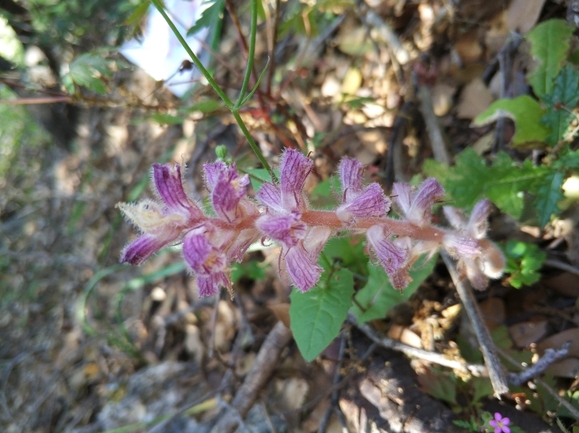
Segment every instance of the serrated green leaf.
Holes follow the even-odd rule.
[[[473,125],[480,126],[496,121],[499,117],[506,117],[510,118],[515,122],[516,130],[512,140],[513,145],[523,145],[529,143],[544,142],[549,134],[549,130],[544,124],[540,122],[545,113],[539,102],[527,95],[522,95],[514,99],[500,99],[494,102],[483,112],[474,118]]]
[[[575,171],[579,169],[579,149],[574,151],[567,151],[561,154],[558,160],[553,163],[553,168],[560,170],[575,170]]]
[[[216,23],[222,19],[222,13],[225,2],[225,0],[204,0],[200,7],[204,9],[200,17],[196,22],[187,32],[187,36],[193,35],[202,29],[206,27],[210,27],[216,25]]]
[[[555,80],[552,92],[544,95],[542,100],[546,107],[546,113],[540,120],[551,130],[545,141],[552,146],[556,146],[560,141],[564,140],[571,122],[575,117],[572,111],[576,106],[579,99],[579,72],[570,66],[565,66],[561,71]]]
[[[91,53],[89,52],[81,55],[72,61],[69,66],[69,72],[63,77],[63,81],[70,93],[74,93],[74,84],[85,87],[90,90],[100,94],[106,93],[106,88],[105,84],[101,79],[102,76],[109,77],[113,74],[109,68],[110,61],[98,53]]]
[[[309,362],[317,357],[338,335],[352,302],[351,298],[354,292],[353,285],[353,274],[345,268],[337,271],[326,270],[323,274],[318,285],[306,293],[301,293],[295,288],[290,296],[291,302],[290,311],[291,329],[299,349],[305,360]]]
[[[367,284],[359,291],[355,295],[355,301],[351,309],[352,312],[356,317],[359,323],[363,323],[368,321],[385,317],[388,311],[395,306],[409,299],[411,295],[415,292],[423,281],[431,274],[436,262],[436,256],[427,261],[423,258],[417,261],[410,273],[412,281],[403,291],[396,290],[392,285],[385,271],[380,267],[368,263],[368,271],[369,275]]]
[[[151,0],[145,0],[139,5],[138,5],[128,18],[124,21],[123,25],[139,25],[144,18],[146,14],[151,3]]]
[[[478,200],[486,197],[495,203],[500,209],[516,218],[520,218],[523,210],[525,193],[536,194],[539,187],[545,176],[552,171],[547,167],[534,167],[530,161],[525,161],[520,167],[504,152],[498,153],[492,166],[487,167],[484,159],[477,155],[475,151],[469,148],[457,156],[455,167],[450,168],[442,164],[432,161],[427,161],[424,166],[424,171],[427,175],[436,177],[442,183],[453,202],[454,206],[471,209]]]
[[[542,98],[545,95],[551,93],[554,85],[553,81],[560,71],[567,56],[570,46],[570,41],[574,28],[565,21],[558,19],[553,19],[544,22],[536,26],[526,37],[531,44],[531,54],[536,57],[539,63],[533,72],[528,75],[528,80],[532,87],[536,95]]]
[[[544,227],[549,221],[552,215],[558,213],[559,209],[558,204],[564,197],[562,187],[564,180],[564,176],[562,172],[556,171],[552,171],[545,176],[538,187],[534,204],[538,213],[539,223],[541,227]]]

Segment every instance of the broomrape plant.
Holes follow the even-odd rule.
[[[453,229],[445,229],[431,224],[432,206],[444,198],[444,190],[435,178],[426,179],[414,192],[409,184],[396,183],[392,189],[400,220],[388,217],[393,202],[376,182],[364,187],[362,178],[363,166],[359,161],[346,157],[340,162],[341,202],[334,210],[311,210],[304,188],[306,180],[313,167],[313,160],[290,148],[282,156],[279,183],[265,183],[256,194],[257,202],[247,197],[248,175],[239,176],[234,163],[229,165],[222,161],[204,165],[205,181],[215,216],[205,214],[199,205],[189,198],[184,190],[181,169],[178,164],[153,164],[152,179],[159,201],[145,200],[135,204],[121,203],[116,205],[141,232],[140,236],[125,247],[121,255],[121,262],[138,265],[166,245],[182,244],[183,257],[191,273],[195,275],[200,296],[216,295],[223,286],[231,293],[230,264],[240,262],[249,246],[256,241],[270,239],[280,244],[279,268],[281,276],[305,293],[317,285],[323,270],[318,261],[320,253],[330,237],[338,233],[366,234],[369,253],[385,271],[396,289],[403,290],[412,281],[408,270],[423,253],[432,255],[442,246],[458,261],[458,267],[476,289],[485,289],[489,278],[499,278],[505,266],[504,257],[498,248],[486,238],[487,220],[492,205],[486,199],[477,203],[468,219],[456,208],[445,206],[444,212]]]

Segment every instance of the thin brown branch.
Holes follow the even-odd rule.
[[[496,349],[489,332],[482,319],[481,313],[471,288],[466,279],[460,278],[455,266],[454,262],[446,252],[442,251],[441,255],[448,269],[464,308],[476,334],[487,367],[489,372],[489,377],[495,393],[497,397],[508,392],[509,390],[505,373],[498,357]]]
[[[283,349],[290,342],[292,335],[290,331],[282,322],[278,322],[270,332],[264,342],[258,353],[254,363],[251,369],[247,375],[241,387],[236,394],[231,404],[231,409],[219,416],[219,420],[212,429],[210,433],[230,433],[234,431],[239,423],[239,419],[245,416],[254,403],[262,388],[270,377],[278,363],[279,358]]]

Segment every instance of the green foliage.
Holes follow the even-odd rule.
[[[225,0],[204,0],[201,4],[201,8],[205,8],[204,9],[200,17],[197,21],[187,32],[187,36],[193,35],[202,29],[208,27],[214,26],[221,21],[223,14],[223,9],[225,4]]]
[[[324,256],[333,262],[337,262],[342,266],[348,269],[359,277],[367,276],[367,266],[369,259],[365,251],[365,244],[362,236],[353,236],[349,233],[348,236],[340,237],[333,237],[327,242],[323,252]]]
[[[536,26],[532,31],[527,34],[527,39],[531,44],[531,54],[537,59],[539,63],[535,69],[528,77],[530,83],[536,95],[540,97],[553,92],[553,81],[560,71],[569,51],[571,38],[574,28],[564,20],[553,19],[544,22]]]
[[[549,130],[541,121],[545,113],[539,102],[527,95],[522,95],[514,99],[500,99],[494,102],[483,112],[476,117],[473,122],[475,125],[479,126],[494,122],[501,117],[509,117],[515,122],[516,130],[512,140],[514,145],[520,145],[545,141],[549,134]]]
[[[546,258],[546,254],[539,249],[537,245],[514,240],[509,240],[505,245],[503,249],[507,261],[506,265],[505,272],[511,274],[508,280],[511,285],[516,288],[520,288],[523,286],[529,286],[540,280],[540,273],[538,272]]]
[[[369,275],[367,283],[354,297],[355,301],[352,307],[352,312],[360,323],[375,319],[384,318],[389,310],[395,306],[409,299],[415,292],[424,280],[431,274],[436,262],[436,256],[427,261],[426,257],[422,257],[414,266],[410,273],[412,281],[403,291],[396,290],[391,284],[389,279],[383,268],[368,264],[368,273]]]
[[[101,53],[95,52],[89,52],[81,55],[71,62],[69,66],[69,71],[63,77],[63,83],[70,94],[76,94],[76,86],[81,86],[86,88],[99,94],[105,94],[107,89],[103,78],[110,78],[112,75],[111,67],[113,62],[105,58]]]
[[[571,121],[576,117],[571,110],[578,105],[579,97],[579,72],[567,64],[561,71],[554,81],[553,91],[542,96],[542,101],[545,106],[545,113],[541,121],[550,131],[545,141],[551,146],[554,146],[566,138]]]
[[[290,296],[291,300],[290,313],[291,329],[299,349],[305,360],[309,362],[318,356],[337,336],[346,317],[351,304],[351,298],[354,292],[353,285],[353,274],[345,268],[337,270],[326,265],[318,285],[306,293],[301,293],[295,288]]]
[[[246,263],[236,263],[232,264],[231,268],[231,278],[233,282],[237,282],[243,277],[251,279],[257,281],[262,281],[265,277],[265,267],[254,259]]]
[[[320,28],[322,28],[334,19],[336,14],[341,14],[346,9],[354,7],[355,2],[348,0],[322,0],[308,4],[296,2],[296,6],[290,11],[288,19],[280,24],[279,30],[281,38],[291,31],[311,37],[317,36],[320,32]]]

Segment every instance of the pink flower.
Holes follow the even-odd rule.
[[[248,175],[239,176],[234,164],[227,166],[223,161],[204,165],[206,186],[211,195],[211,202],[218,217],[213,219],[207,218],[201,225],[185,234],[183,242],[183,255],[192,272],[196,275],[200,296],[210,296],[218,293],[221,286],[231,289],[229,270],[231,263],[240,261],[249,246],[259,238],[259,232],[252,226],[248,228],[241,228],[235,225],[240,224],[248,217],[256,218],[259,214],[257,206],[245,197],[246,188],[249,183]]]
[[[159,198],[161,203],[150,200],[144,200],[136,204],[126,203],[120,203],[116,205],[132,223],[133,222],[143,234],[125,247],[121,254],[121,262],[138,265],[142,263],[153,254],[165,246],[178,240],[183,230],[195,225],[205,217],[200,208],[188,198],[183,188],[180,167],[177,163],[173,168],[168,164],[154,164],[152,170],[152,177],[155,191]]]
[[[433,205],[444,197],[444,189],[436,179],[432,178],[428,178],[423,182],[415,193],[412,193],[410,184],[394,183],[392,193],[401,211],[408,221],[418,226],[422,227],[430,223]]]
[[[343,204],[336,209],[336,214],[340,220],[349,223],[354,222],[357,218],[372,217],[380,218],[386,216],[390,208],[391,202],[384,194],[380,185],[376,183],[372,183],[365,188],[362,185],[362,180],[363,166],[359,161],[345,157],[342,160],[339,167],[342,189],[342,198]]]
[[[488,227],[487,218],[492,208],[489,200],[485,199],[478,202],[474,207],[468,220],[460,211],[455,208],[448,206],[443,207],[444,214],[456,231],[447,233],[443,239],[443,245],[452,256],[458,259],[458,268],[464,272],[474,288],[481,290],[487,287],[489,278],[500,278],[505,266],[505,259],[501,252],[493,243],[486,239],[486,234]]]
[[[503,416],[499,413],[495,413],[494,416],[494,420],[489,420],[489,425],[494,428],[494,433],[511,433],[511,429],[507,426],[510,424],[510,419],[506,417],[501,417]]]
[[[256,221],[256,225],[265,235],[282,244],[282,250],[280,256],[280,271],[283,275],[287,274],[296,287],[303,292],[307,291],[317,284],[323,269],[317,264],[319,254],[332,231],[326,227],[309,227],[302,220],[302,213],[307,211],[307,203],[303,189],[307,178],[313,167],[313,162],[296,150],[289,149],[283,154],[280,170],[280,185],[265,183],[257,193],[257,198],[266,208],[266,213]]]
[[[257,212],[257,208],[250,203],[244,198],[246,193],[246,188],[250,183],[248,174],[240,177],[237,172],[235,164],[228,165],[220,161],[210,164],[204,164],[206,186],[211,194],[211,202],[214,209],[218,216],[225,221],[231,223],[242,220],[249,213],[253,213]]]

